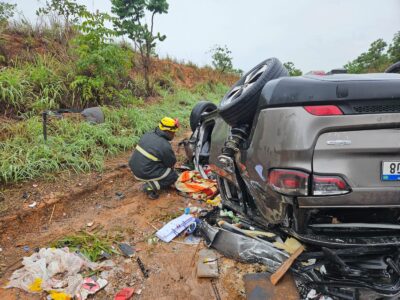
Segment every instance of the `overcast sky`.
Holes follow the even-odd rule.
[[[237,0],[167,0],[170,6],[168,14],[156,17],[156,30],[167,35],[167,39],[159,45],[157,51],[161,57],[169,55],[180,60],[192,61],[200,65],[211,64],[211,56],[208,51],[215,44],[226,45],[232,52],[234,67],[247,70],[266,58],[274,56],[284,62],[291,61],[305,72],[312,70],[323,70],[328,71],[333,68],[340,67],[366,50],[372,41],[381,38],[390,43],[394,34],[400,30],[400,0]],[[19,9],[30,19],[34,18],[34,12],[39,5],[37,0],[5,0],[11,3],[17,3]],[[110,11],[110,0],[78,0],[91,10]]]

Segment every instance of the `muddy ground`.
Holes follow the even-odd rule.
[[[108,161],[104,171],[81,175],[64,173],[56,176],[49,176],[43,180],[24,183],[3,188],[0,203],[0,284],[4,285],[12,272],[20,266],[21,258],[32,254],[35,248],[47,247],[56,240],[82,230],[90,231],[95,230],[102,234],[121,235],[123,241],[130,243],[137,249],[136,257],[141,259],[150,272],[149,278],[145,279],[138,266],[135,259],[126,259],[118,255],[113,258],[117,265],[107,287],[95,295],[92,299],[112,299],[117,291],[128,286],[134,287],[141,294],[136,294],[134,299],[216,299],[210,280],[196,278],[197,253],[204,246],[201,242],[198,246],[182,244],[183,238],[177,238],[174,242],[167,244],[160,241],[155,244],[149,244],[148,239],[152,237],[156,228],[162,227],[164,223],[181,214],[184,208],[190,205],[197,206],[205,204],[179,196],[175,190],[165,191],[157,201],[148,200],[140,191],[141,184],[135,181],[126,165],[130,153],[126,153],[115,159]],[[264,271],[264,267],[257,265],[246,265],[221,257],[219,261],[220,278],[215,282],[222,299],[245,299],[242,275],[256,271]],[[29,294],[17,289],[0,289],[0,299],[43,299],[45,295]],[[123,198],[116,196],[117,192],[123,193]],[[34,202],[38,204],[33,208],[28,206]],[[86,226],[90,222],[95,223],[90,227]]]

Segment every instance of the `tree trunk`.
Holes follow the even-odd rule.
[[[144,58],[144,73],[146,86],[146,90],[147,96],[149,96],[153,95],[153,86],[150,79],[151,71],[151,58],[150,53],[151,55],[151,49],[148,48],[148,45],[146,45],[146,52],[143,58]]]
[[[150,73],[149,62],[147,57],[144,57],[143,68],[144,66],[144,76],[146,88],[146,96],[151,96],[152,92],[152,89],[150,81]]]

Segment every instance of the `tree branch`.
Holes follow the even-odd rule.
[[[155,10],[152,14],[151,19],[151,34],[153,37],[153,31],[154,21],[154,17],[156,13]]]

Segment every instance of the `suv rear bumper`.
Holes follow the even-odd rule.
[[[384,188],[353,188],[352,192],[344,195],[319,197],[315,196],[301,197],[297,198],[299,208],[345,208],[358,207],[362,208],[375,207],[400,207],[400,189],[397,187],[386,187]]]
[[[394,246],[400,246],[400,234],[383,235],[375,236],[371,236],[367,237],[363,236],[348,235],[341,233],[336,234],[338,235],[329,234],[331,235],[315,234],[305,234],[299,233],[292,229],[284,229],[288,234],[296,238],[304,243],[307,243],[324,247],[338,248],[359,247],[371,247]]]

